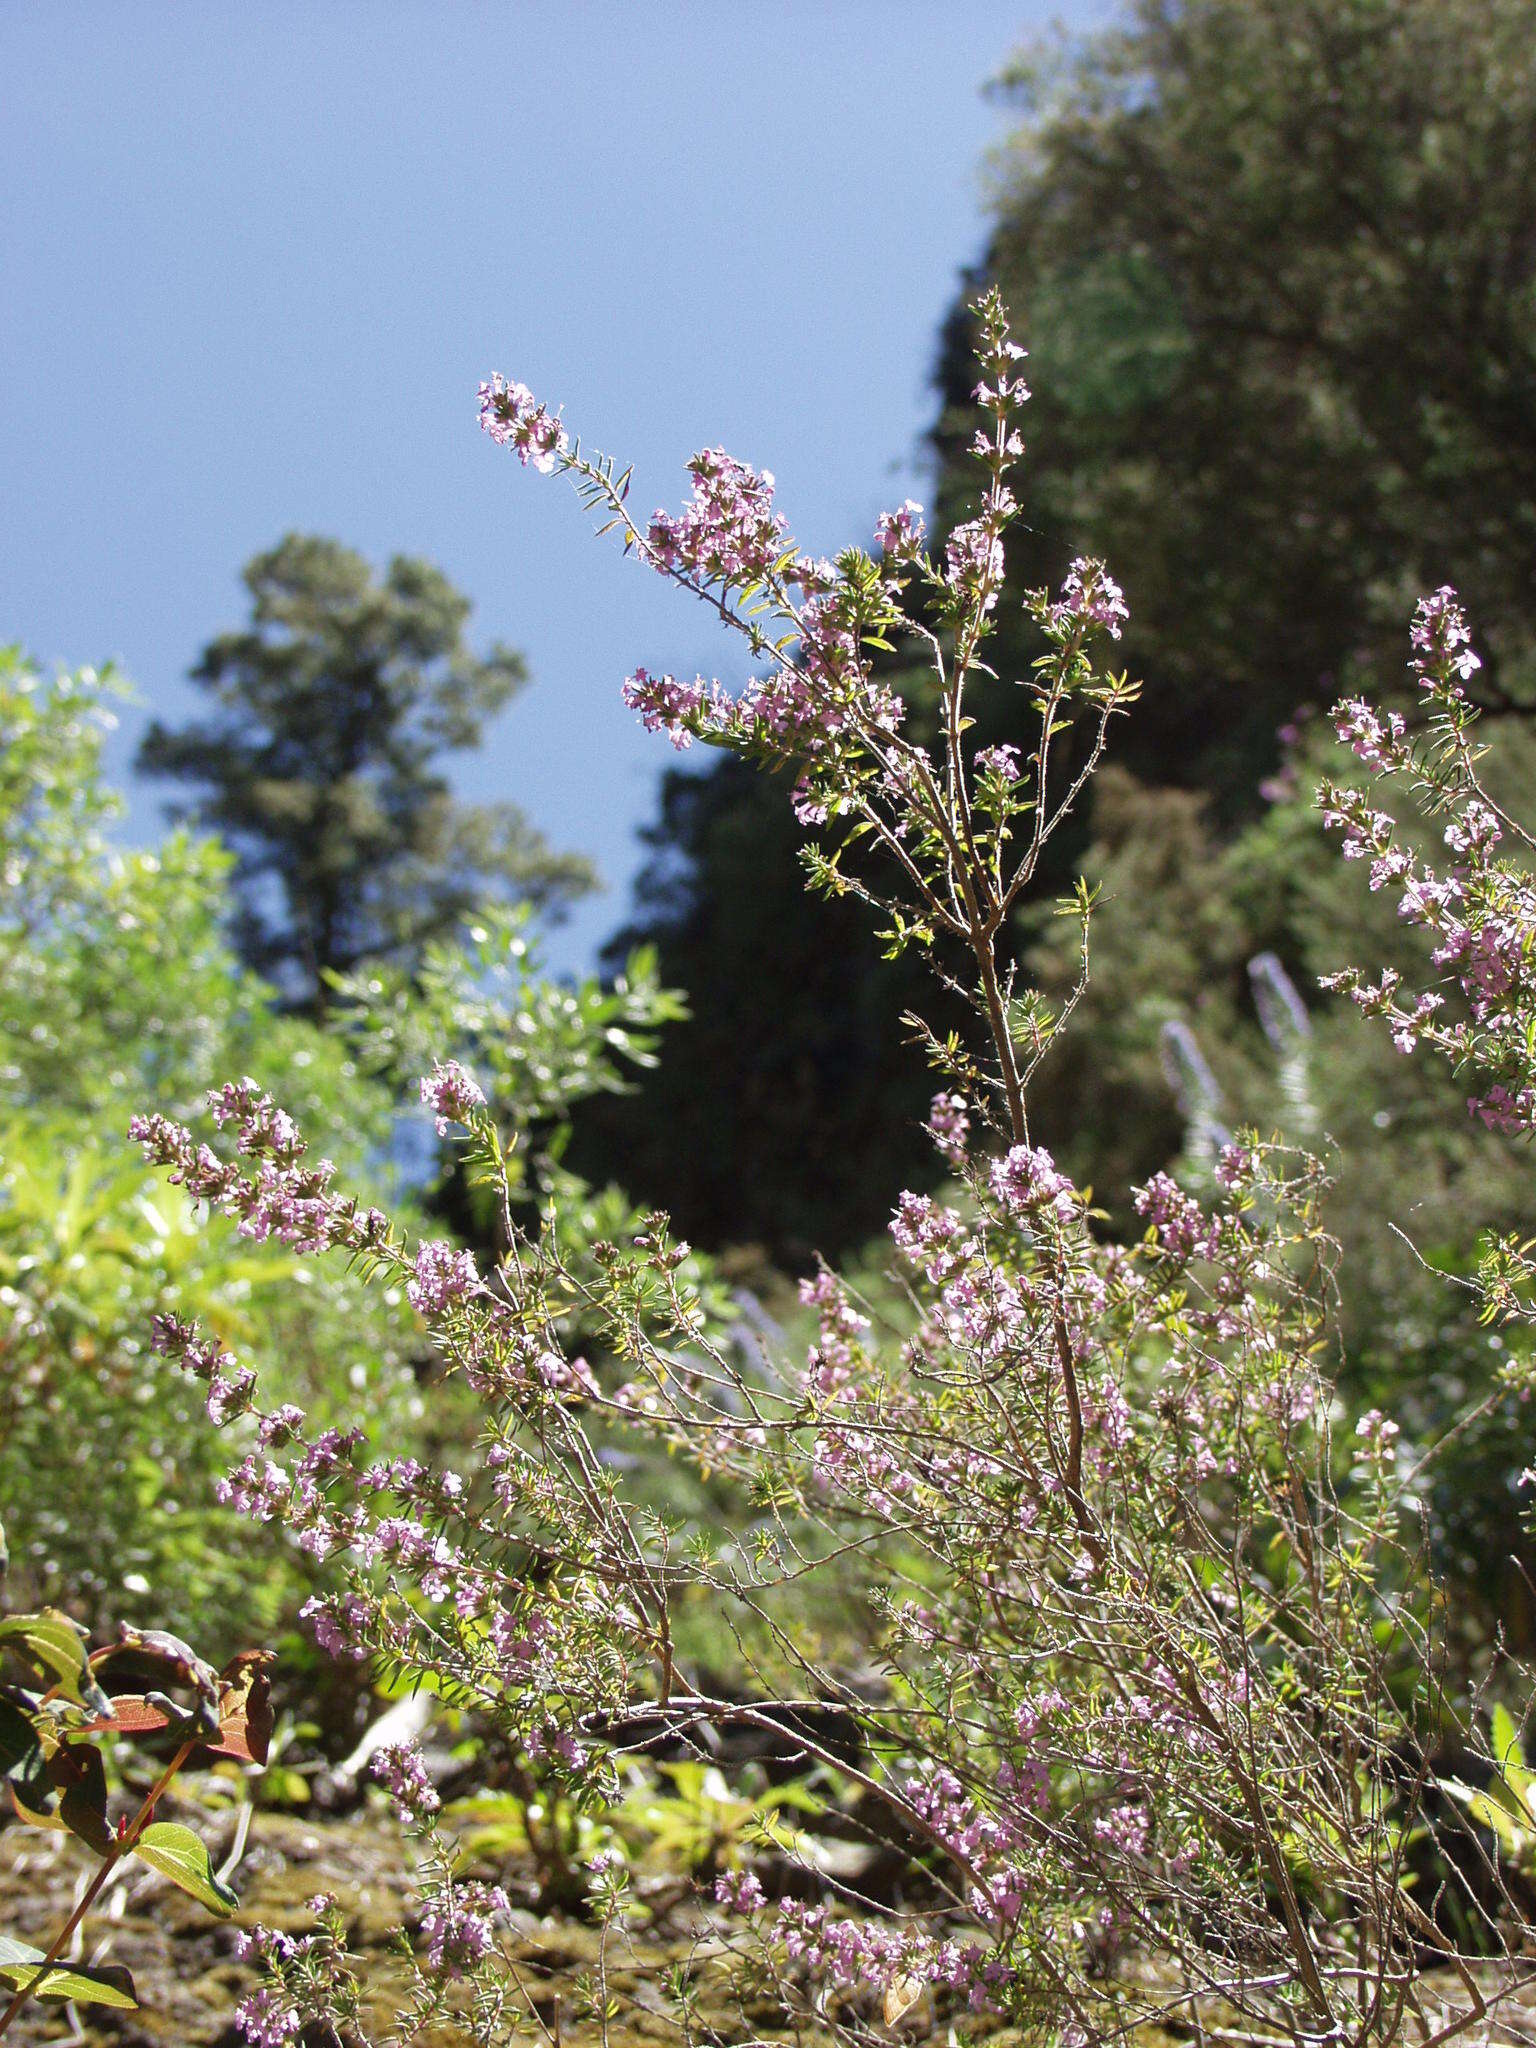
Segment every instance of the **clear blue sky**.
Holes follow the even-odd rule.
[[[525,380],[589,440],[635,462],[641,506],[679,502],[686,456],[710,442],[774,471],[797,537],[819,552],[867,535],[874,512],[919,487],[936,327],[985,231],[981,159],[1007,118],[981,91],[1013,46],[1060,21],[1075,31],[1107,18],[1109,0],[670,0],[670,4],[333,4],[0,1],[0,280],[0,632],[49,662],[121,661],[143,699],[113,750],[120,781],[149,708],[174,720],[195,702],[184,675],[203,641],[242,618],[239,565],[289,528],[333,533],[379,560],[398,550],[435,559],[475,600],[474,632],[523,647],[535,679],[457,776],[465,793],[516,798],[556,843],[589,851],[609,884],[552,942],[558,965],[581,965],[622,915],[667,745],[640,732],[617,697],[635,664],[740,676],[739,661],[685,601],[591,538],[569,488],[527,473],[475,429],[475,384],[494,368]],[[162,792],[137,790],[128,829],[153,834]]]

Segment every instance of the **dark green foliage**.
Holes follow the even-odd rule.
[[[243,572],[253,605],[249,626],[210,642],[193,674],[218,707],[212,718],[177,731],[152,725],[141,750],[141,767],[198,787],[184,814],[223,837],[237,855],[238,941],[244,957],[302,1007],[325,1007],[328,976],[377,956],[408,960],[478,904],[501,895],[555,907],[590,885],[591,871],[582,858],[554,853],[512,804],[469,805],[451,795],[441,756],[471,746],[527,676],[521,656],[500,645],[477,657],[465,640],[470,603],[433,564],[399,555],[377,579],[362,556],[330,539],[291,534]]]
[[[1001,287],[1033,356],[1026,490],[1036,543],[1014,566],[1022,586],[1058,578],[1068,555],[1083,549],[1106,557],[1131,601],[1124,659],[1148,687],[1117,756],[1150,779],[1209,790],[1223,819],[1253,813],[1258,782],[1276,759],[1275,729],[1302,700],[1330,701],[1350,662],[1365,656],[1384,685],[1402,674],[1401,623],[1419,592],[1452,581],[1477,625],[1489,700],[1530,702],[1536,617],[1530,566],[1536,547],[1536,7],[1522,0],[1139,0],[1124,31],[1095,39],[1065,67],[1020,62],[1005,83],[1026,118],[999,165],[999,214],[984,272]],[[956,315],[944,349],[941,511],[952,514],[973,416],[966,322]],[[1012,674],[1028,641],[1005,603],[997,661]]]
[[[631,1094],[594,1101],[578,1111],[571,1161],[594,1178],[617,1172],[628,1186],[670,1210],[682,1234],[711,1246],[753,1243],[792,1267],[854,1246],[880,1226],[900,1175],[935,1178],[938,1162],[917,1128],[933,1089],[920,1055],[906,1045],[900,1015],[918,992],[920,964],[880,962],[863,905],[810,898],[794,851],[799,841],[785,786],[732,759],[706,774],[672,771],[663,784],[660,819],[647,835],[655,854],[640,879],[637,923],[608,949],[613,968],[640,939],[657,947],[666,979],[688,989],[690,1016],[666,1029],[661,1063]]]

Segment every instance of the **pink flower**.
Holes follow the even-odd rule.
[[[711,725],[723,731],[730,723],[733,709],[716,684],[706,684],[701,676],[691,683],[682,683],[670,674],[655,677],[640,667],[623,684],[621,693],[624,704],[639,714],[646,731],[665,731],[678,751],[686,750],[692,743],[695,725]]]
[[[495,1916],[510,1913],[510,1904],[502,1888],[475,1883],[449,1886],[426,1907],[421,1916],[421,1931],[428,1944],[428,1959],[433,1969],[453,1978],[462,1975],[484,1959],[493,1945]]]
[[[1409,636],[1416,655],[1411,664],[1424,688],[1432,691],[1438,682],[1452,697],[1461,698],[1460,682],[1466,681],[1482,666],[1479,658],[1470,648],[1470,629],[1454,588],[1447,585],[1417,603]]]
[[[885,554],[900,560],[909,559],[921,549],[926,535],[922,506],[909,498],[895,511],[880,514],[875,523],[875,536]]]
[[[300,2033],[301,2023],[298,2013],[281,2003],[277,1994],[267,1987],[258,1987],[239,2002],[234,2011],[234,2024],[253,2048],[283,2048]]]
[[[479,386],[480,425],[498,445],[512,446],[523,463],[547,474],[553,469],[557,458],[565,452],[568,441],[557,417],[549,413],[522,383],[507,381],[499,372]]]
[[[981,519],[956,527],[946,545],[946,579],[958,596],[968,599],[985,590],[984,610],[989,611],[995,606],[1004,571],[1004,554],[1002,542]]]
[[[478,1285],[478,1276],[472,1254],[455,1248],[443,1241],[431,1241],[421,1245],[416,1258],[414,1278],[407,1285],[408,1298],[419,1313],[429,1317],[440,1314],[452,1303],[466,1295]]]
[[[1182,1191],[1168,1175],[1160,1172],[1134,1194],[1136,1211],[1151,1222],[1161,1248],[1175,1257],[1212,1256],[1217,1246],[1217,1228],[1194,1199]]]
[[[731,458],[722,448],[702,450],[689,464],[695,487],[683,511],[675,515],[659,510],[652,517],[647,538],[653,560],[665,571],[676,571],[702,582],[736,586],[764,579],[786,550],[786,522],[773,509],[774,477]]]
[[[928,1119],[928,1127],[940,1152],[952,1165],[959,1165],[964,1158],[970,1125],[965,1098],[957,1093],[940,1092],[933,1098]]]
[[[1020,751],[1016,746],[1004,743],[981,749],[976,756],[976,766],[979,771],[991,775],[1008,784],[1017,782],[1020,775]]]
[[[435,1113],[437,1135],[446,1136],[450,1123],[467,1125],[475,1110],[485,1107],[486,1097],[474,1078],[458,1061],[434,1061],[432,1073],[422,1078],[420,1084],[421,1101]]]
[[[1102,627],[1114,639],[1120,638],[1122,625],[1129,615],[1121,588],[1110,576],[1104,564],[1096,559],[1080,557],[1073,560],[1063,582],[1060,600],[1053,610],[1054,622],[1059,626],[1081,622]]]
[[[420,1822],[437,1810],[440,1804],[439,1796],[431,1781],[419,1749],[415,1744],[385,1745],[375,1753],[370,1765],[371,1775],[393,1796],[401,1821]]]
[[[1074,1213],[1075,1196],[1069,1179],[1058,1171],[1051,1155],[1043,1148],[1017,1145],[992,1165],[990,1176],[993,1193],[1014,1216],[1025,1216],[1050,1206],[1064,1221]]]
[[[723,1873],[717,1878],[713,1894],[717,1903],[734,1912],[745,1914],[751,1913],[764,1903],[765,1895],[757,1877],[749,1871]]]

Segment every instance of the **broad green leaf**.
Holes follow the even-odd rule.
[[[1510,1855],[1522,1861],[1529,1854],[1536,1840],[1517,1802],[1507,1786],[1495,1780],[1487,1791],[1475,1790],[1458,1781],[1445,1780],[1442,1787],[1463,1806],[1473,1820],[1490,1830]]]
[[[90,1696],[94,1705],[100,1697],[90,1673],[85,1640],[80,1630],[61,1611],[49,1609],[0,1619],[0,1645],[8,1644],[30,1665],[58,1682],[60,1688],[72,1699],[83,1700]]]
[[[238,1908],[238,1896],[215,1876],[205,1844],[189,1829],[176,1823],[155,1823],[146,1828],[134,1844],[134,1854],[169,1879],[219,1917],[226,1917]]]
[[[79,2003],[133,2009],[139,2004],[130,1971],[120,1966],[55,1966],[50,1968],[32,1995],[40,1997],[69,1998]],[[45,1952],[0,1934],[0,1977],[18,1989],[30,1988],[37,1980]]]
[[[1527,1819],[1536,1814],[1531,1793],[1536,1786],[1536,1774],[1526,1767],[1517,1727],[1513,1717],[1501,1704],[1493,1709],[1491,1724],[1494,1754],[1504,1779],[1523,1805]]]
[[[24,1782],[36,1778],[41,1769],[44,1756],[42,1744],[32,1719],[10,1700],[0,1694],[0,1777]]]
[[[99,1854],[105,1854],[111,1847],[115,1836],[107,1817],[107,1789],[102,1755],[89,1741],[60,1744],[48,1761],[48,1777],[61,1793],[57,1812],[65,1827]]]

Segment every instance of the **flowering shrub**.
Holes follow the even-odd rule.
[[[1412,623],[1412,668],[1424,712],[1423,730],[1411,736],[1400,713],[1379,714],[1360,699],[1343,700],[1333,712],[1337,733],[1383,788],[1403,784],[1424,814],[1444,818],[1443,841],[1452,862],[1442,874],[1401,842],[1394,818],[1359,788],[1326,783],[1320,795],[1326,823],[1341,833],[1344,858],[1368,862],[1369,888],[1395,892],[1401,918],[1430,934],[1437,986],[1412,990],[1395,970],[1377,976],[1350,967],[1329,978],[1369,1017],[1382,1017],[1399,1052],[1431,1050],[1472,1083],[1468,1111],[1492,1130],[1523,1136],[1536,1127],[1536,890],[1529,867],[1536,841],[1492,796],[1478,773],[1484,750],[1473,739],[1478,715],[1465,687],[1481,665],[1455,591],[1445,587],[1419,603]],[[1531,1322],[1536,1267],[1514,1234],[1494,1234],[1483,1247],[1477,1280],[1487,1320]]]
[[[485,1265],[444,1242],[415,1242],[341,1192],[281,1109],[250,1083],[214,1096],[223,1150],[156,1114],[134,1125],[150,1159],[247,1235],[338,1255],[407,1292],[445,1363],[480,1400],[484,1431],[463,1472],[359,1455],[358,1436],[264,1404],[250,1373],[186,1322],[162,1317],[155,1342],[206,1381],[215,1415],[250,1434],[229,1497],[341,1572],[308,1617],[326,1649],[427,1682],[588,1809],[613,1803],[627,1746],[757,1729],[846,1786],[864,1829],[898,1848],[912,1873],[900,1913],[815,1871],[797,1886],[733,1867],[715,1894],[735,1973],[853,2040],[926,2000],[1014,2021],[1039,2040],[1108,2041],[1144,2020],[1292,2042],[1448,2039],[1514,1989],[1520,1929],[1495,1848],[1453,1801],[1440,1862],[1419,1851],[1424,1796],[1442,1740],[1477,1748],[1474,1710],[1442,1687],[1411,1515],[1414,1478],[1393,1420],[1374,1414],[1337,1444],[1324,1360],[1336,1277],[1317,1162],[1252,1138],[1221,1152],[1209,1205],[1159,1173],[1134,1195],[1144,1234],[1122,1243],[1031,1132],[1029,1088],[1086,982],[1090,894],[1062,906],[1078,932],[1081,978],[1054,1007],[1021,982],[1012,920],[1136,690],[1103,662],[1127,613],[1109,570],[1085,558],[1026,600],[1041,649],[1026,678],[995,678],[984,657],[1001,599],[1025,386],[998,299],[977,306],[980,502],[935,555],[910,502],[833,563],[798,553],[765,473],[706,450],[682,512],[634,519],[629,472],[586,452],[522,385],[482,386],[482,424],[535,469],[564,472],[639,559],[710,604],[765,668],[741,694],[637,668],[624,693],[647,726],[788,771],[813,886],[866,901],[890,950],[921,947],[971,1032],[916,1026],[936,1076],[931,1135],[953,1178],[946,1199],[902,1194],[892,1226],[906,1316],[889,1330],[827,1269],[802,1285],[818,1327],[804,1364],[764,1371],[715,1341],[663,1217],[576,1267],[552,1223],[513,1212],[505,1144],[478,1081],[444,1049],[421,1092],[500,1205],[502,1255]],[[1421,611],[1415,642],[1432,707],[1426,794],[1455,806],[1455,884],[1397,863],[1364,798],[1334,792],[1329,808],[1436,932],[1467,993],[1466,1026],[1440,1024],[1437,1005],[1368,993],[1400,1031],[1490,1070],[1479,1110],[1526,1117],[1536,1056],[1522,1051],[1523,898],[1472,789],[1459,680],[1472,656],[1445,594]],[[528,2001],[497,1934],[506,1896],[464,1872],[423,1759],[389,1752],[379,1765],[419,1844],[422,1908],[407,2029],[455,2009],[491,2039]],[[307,1943],[257,1936],[269,1980],[244,2012],[252,2040],[282,2041],[311,2019],[353,2023],[356,1974],[332,1907]],[[712,1536],[635,1502],[604,1446],[618,1436],[667,1450],[682,1468],[729,1478],[755,1506],[751,1523]],[[820,1574],[861,1583],[881,1620],[879,1686],[821,1667],[785,1596]],[[678,1618],[700,1600],[724,1610],[744,1647],[729,1693],[706,1690],[679,1651]],[[1036,737],[971,753],[968,697],[990,687],[1024,692]],[[1357,705],[1341,719],[1373,770],[1408,773],[1407,734]],[[592,1870],[592,1908],[607,1934],[632,1908],[608,1852]],[[926,681],[893,687],[877,661],[895,646],[926,657]],[[580,1315],[615,1362],[596,1369],[565,1340]],[[829,1709],[859,1731],[853,1745],[824,1734]]]

